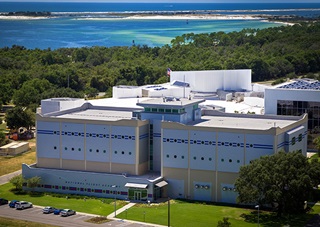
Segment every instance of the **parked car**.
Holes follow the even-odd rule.
[[[24,201],[19,201],[21,202],[17,202],[15,205],[16,210],[17,209],[21,209],[22,210],[28,208],[32,208],[33,206],[34,205],[30,202]]]
[[[56,208],[48,206],[44,208],[43,209],[43,213],[46,214],[52,213],[56,210],[54,209]]]
[[[75,215],[76,213],[76,211],[69,209],[65,209],[61,211],[60,214],[60,215],[65,217],[66,216]]]
[[[10,209],[11,208],[15,208],[16,203],[20,201],[16,200],[11,200],[9,204]]]
[[[54,211],[54,215],[60,215],[60,212],[64,209],[60,209],[56,208]]]
[[[0,205],[8,204],[8,200],[4,199],[5,198],[0,198]]]

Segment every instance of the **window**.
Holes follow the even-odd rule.
[[[291,140],[291,144],[294,145],[295,145],[296,139],[296,137],[293,137]]]
[[[299,142],[303,141],[302,140],[302,134],[299,134],[298,139]]]

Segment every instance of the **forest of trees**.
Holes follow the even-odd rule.
[[[49,49],[27,49],[22,46],[5,47],[0,49],[0,105],[9,103],[34,109],[39,105],[41,99],[52,97],[93,97],[99,92],[106,92],[107,96],[111,95],[112,87],[116,85],[140,85],[167,82],[166,70],[169,66],[173,71],[206,70],[235,69],[252,69],[252,82],[305,75],[317,77],[320,70],[320,22],[315,22],[297,24],[292,26],[285,26],[263,29],[245,29],[239,32],[216,32],[208,34],[187,34],[177,37],[171,41],[171,45],[167,45],[160,47],[137,46],[123,47],[94,47]]]

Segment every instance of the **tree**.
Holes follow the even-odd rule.
[[[22,189],[23,182],[24,180],[22,175],[20,174],[21,175],[14,176],[14,177],[10,179],[10,183],[16,187],[16,190],[21,191]]]
[[[222,221],[218,221],[218,223],[217,227],[230,227],[231,225],[231,223],[227,220],[230,218],[224,217]]]
[[[44,79],[33,79],[23,83],[22,87],[14,92],[13,99],[14,104],[19,105],[24,107],[28,107],[29,105],[34,104],[40,105],[41,97],[42,93],[50,89],[52,86],[48,80]]]
[[[34,191],[34,188],[38,186],[38,185],[41,181],[41,178],[37,176],[27,179],[27,186],[28,188],[32,188],[32,191]]]
[[[33,126],[35,125],[35,117],[33,112],[25,108],[19,107],[15,107],[7,111],[5,118],[7,125],[10,129],[17,129],[20,127],[24,127],[29,129]]]
[[[237,199],[239,203],[244,203],[264,205],[276,205],[277,212],[279,217],[283,213],[300,213],[304,211],[304,207],[305,201],[309,199],[312,194],[314,188],[319,184],[320,164],[317,160],[310,162],[309,163],[307,158],[297,151],[288,153],[282,152],[269,156],[264,156],[259,159],[252,161],[250,165],[240,167],[239,176],[235,182],[235,186],[239,194]]]
[[[320,154],[320,136],[318,137],[316,137],[313,141],[314,144],[316,149],[318,150],[318,154]]]

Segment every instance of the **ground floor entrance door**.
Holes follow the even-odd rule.
[[[134,191],[134,200],[139,201],[141,200],[141,191]]]

